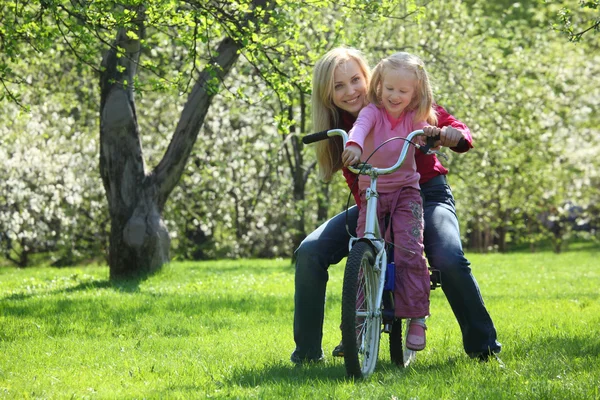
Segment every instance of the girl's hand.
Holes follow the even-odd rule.
[[[442,146],[451,147],[456,147],[463,136],[462,132],[459,130],[450,126],[447,126],[441,129],[440,140]]]
[[[349,166],[353,165],[359,162],[362,151],[360,147],[351,143],[349,146],[345,148],[342,154],[342,162],[345,168]]]
[[[442,135],[442,129],[439,128],[435,126],[427,126],[423,128],[423,132],[424,132],[426,136],[431,137],[440,136],[441,139]],[[435,150],[439,148],[441,144],[441,140],[436,140],[433,147],[432,146],[432,150]]]

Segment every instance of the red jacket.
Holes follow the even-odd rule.
[[[439,175],[445,175],[449,172],[441,163],[436,155],[426,155],[419,151],[415,151],[415,158],[417,170],[420,175],[420,185]],[[451,126],[463,132],[467,146],[463,148],[454,147],[450,149],[459,153],[465,152],[472,148],[472,137],[469,128],[463,123],[450,114],[442,107],[438,105],[434,105],[438,118],[437,127]],[[351,172],[347,168],[343,168],[342,171],[348,185],[351,188],[356,204],[360,206],[360,194],[357,182],[355,185],[357,175]],[[343,112],[341,116],[341,128],[348,132],[352,127],[356,118],[349,113]]]

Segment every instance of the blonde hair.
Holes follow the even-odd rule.
[[[360,51],[347,47],[339,47],[331,50],[318,60],[314,67],[312,83],[312,120],[314,132],[339,128],[341,123],[340,111],[333,103],[334,83],[334,74],[337,67],[351,60],[355,60],[363,74],[368,88],[370,76],[370,69],[364,57]],[[316,142],[316,151],[319,168],[319,177],[326,182],[330,181],[334,173],[342,168],[341,155],[343,151],[341,138],[337,138]]]
[[[406,70],[414,73],[417,79],[417,83],[414,97],[410,104],[407,106],[407,110],[416,110],[414,122],[419,122],[424,121],[432,125],[437,125],[437,116],[433,107],[433,92],[428,75],[425,69],[423,61],[418,57],[412,54],[404,52],[397,52],[388,57],[382,59],[375,67],[372,74],[367,96],[369,101],[379,107],[381,107],[381,101],[382,83],[385,73],[391,71]]]

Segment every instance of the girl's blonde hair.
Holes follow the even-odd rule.
[[[414,121],[417,122],[425,121],[431,125],[437,125],[437,116],[433,107],[433,92],[428,75],[425,69],[423,61],[418,57],[412,54],[404,52],[397,52],[383,59],[377,64],[373,70],[368,92],[368,100],[377,106],[381,107],[382,82],[385,74],[391,71],[406,70],[414,73],[417,79],[417,83],[415,93],[413,99],[406,110],[416,110]]]
[[[335,68],[351,60],[355,60],[363,74],[368,88],[370,77],[370,69],[364,57],[360,51],[347,47],[339,47],[331,50],[318,60],[314,68],[312,83],[312,113],[313,131],[317,132],[330,129],[339,128],[341,124],[340,110],[333,104],[333,96],[335,83],[334,78]],[[342,168],[341,155],[343,151],[341,138],[337,138],[316,142],[316,151],[319,168],[319,177],[326,182],[330,181],[334,173]]]

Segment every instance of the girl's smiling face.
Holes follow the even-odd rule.
[[[334,87],[332,99],[335,106],[357,117],[360,110],[364,107],[367,90],[367,86],[365,77],[357,62],[353,58],[335,67],[334,73]]]
[[[413,72],[403,69],[393,69],[384,72],[381,84],[381,98],[382,104],[390,115],[394,118],[398,118],[401,114],[411,103],[415,95],[417,83],[417,77]]]

